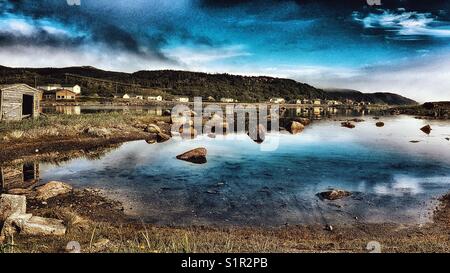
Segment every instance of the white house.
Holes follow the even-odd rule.
[[[285,103],[285,99],[281,98],[271,98],[270,101],[270,103],[275,103],[279,104],[281,103]]]
[[[121,97],[124,99],[130,99],[130,95],[129,94],[125,94]]]
[[[219,100],[223,103],[231,103],[235,102],[235,100],[231,98],[222,98]]]
[[[44,91],[49,91],[62,90],[62,89],[70,91],[76,94],[76,95],[80,95],[81,93],[81,87],[78,85],[71,85],[63,84],[65,85],[57,84],[47,84],[49,85],[38,86],[37,88]]]
[[[189,102],[189,98],[187,97],[179,97],[175,98],[175,101],[183,103],[185,103]]]
[[[161,101],[163,100],[162,96],[149,96],[148,99],[150,101]]]
[[[320,99],[315,99],[314,101],[313,99],[313,104],[316,105],[321,105],[321,103],[322,103]]]

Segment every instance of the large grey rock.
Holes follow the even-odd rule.
[[[62,220],[53,219],[49,218],[45,218],[37,216],[33,216],[22,223],[20,229],[20,233],[26,235],[51,235],[60,236],[65,235],[66,231],[66,227],[64,225]]]
[[[106,138],[111,136],[111,131],[105,128],[98,128],[90,127],[85,129],[85,133],[93,137],[101,137]]]
[[[162,133],[162,131],[159,126],[158,126],[154,124],[149,124],[145,129],[144,131],[150,133],[158,134]]]
[[[180,160],[186,161],[197,164],[203,164],[207,162],[206,155],[207,155],[207,151],[206,148],[198,148],[191,150],[182,154],[178,155],[176,158]]]
[[[25,222],[29,221],[32,217],[32,214],[13,214],[5,221],[2,229],[1,232],[0,236],[6,238],[4,237],[9,237],[15,234],[21,230],[22,230],[25,224]]]
[[[0,222],[4,222],[8,219],[7,218],[14,214],[22,214],[26,213],[26,198],[25,196],[6,194],[2,194],[0,197]]]
[[[56,181],[51,181],[44,185],[36,188],[36,193],[35,198],[39,200],[45,200],[61,195],[71,192],[73,188],[69,185],[65,183]]]

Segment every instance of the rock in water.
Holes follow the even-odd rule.
[[[197,164],[203,164],[207,162],[206,155],[207,155],[207,151],[206,148],[198,148],[191,150],[182,154],[178,155],[176,158],[180,160],[186,161]]]
[[[448,138],[444,138],[448,141],[450,141],[450,138],[446,137]]]
[[[257,128],[250,128],[248,134],[249,137],[254,141],[259,144],[263,142],[265,139],[266,132],[266,128],[261,124],[260,124],[255,127]]]
[[[304,130],[305,126],[301,123],[296,121],[293,121],[289,122],[286,128],[291,134],[296,134],[300,133]]]
[[[420,130],[428,135],[431,133],[432,129],[430,125],[425,125],[427,126],[422,127]]]
[[[163,133],[159,133],[158,135],[157,133],[157,142],[160,143],[165,142],[169,140],[170,140],[171,137],[168,135]]]
[[[328,200],[336,200],[341,199],[345,197],[347,197],[351,195],[351,193],[347,191],[337,189],[333,190],[322,192],[320,194],[321,197]]]
[[[5,222],[7,218],[14,214],[25,214],[26,212],[26,197],[24,196],[15,195],[7,194],[2,194],[0,197],[0,222]]]
[[[51,181],[44,185],[36,188],[36,194],[35,198],[39,200],[47,200],[51,198],[71,192],[73,188],[69,185],[65,183],[56,181]]]
[[[384,122],[377,122],[376,125],[378,127],[384,127],[385,123],[384,125]]]
[[[350,122],[346,121],[347,122],[342,122],[341,125],[342,127],[351,128],[349,129],[355,128],[355,125]]]

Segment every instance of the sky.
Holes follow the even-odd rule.
[[[170,69],[246,75],[262,75],[295,79],[322,88],[346,88],[369,92],[395,92],[421,102],[433,100],[450,100],[450,1],[436,0],[421,1],[399,0],[379,0],[381,5],[367,5],[377,0],[350,0],[344,1],[314,0],[146,0],[79,0],[81,5],[68,5],[78,0],[0,0],[0,65],[15,67],[46,67],[93,66],[102,69],[129,72],[144,70]]]

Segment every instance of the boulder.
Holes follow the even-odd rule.
[[[159,126],[158,126],[154,124],[150,124],[143,130],[146,132],[156,134],[162,133],[162,131]]]
[[[250,128],[248,134],[249,137],[255,142],[259,144],[263,142],[265,139],[266,132],[266,128],[261,124],[259,124],[255,127],[257,128]]]
[[[384,127],[385,123],[384,125],[384,122],[377,122],[376,125],[378,127]]]
[[[347,191],[336,189],[333,190],[322,192],[318,195],[324,199],[331,200],[336,200],[341,199],[347,197],[351,195],[351,193]]]
[[[359,122],[363,122],[366,120],[358,118],[354,118],[347,121],[351,122],[350,121],[358,123]]]
[[[346,121],[347,122],[342,122],[341,125],[342,127],[351,128],[349,129],[355,128],[355,125],[350,122]]]
[[[27,214],[23,213],[25,214],[14,214],[9,217],[8,218],[4,223],[0,236],[5,237],[9,237],[13,235],[22,230],[26,222],[28,221],[32,218],[32,214]]]
[[[33,216],[22,223],[20,229],[20,233],[26,235],[44,235],[42,236],[50,235],[61,236],[65,235],[66,231],[66,227],[64,225],[62,220],[47,218],[37,216]]]
[[[206,148],[198,148],[191,150],[182,154],[178,155],[176,158],[180,160],[186,161],[197,164],[203,164],[207,162],[206,155],[207,155],[207,151]]]
[[[0,222],[4,222],[12,215],[18,214],[22,214],[26,213],[26,198],[25,196],[6,194],[2,194],[0,197]]]
[[[155,140],[159,143],[165,142],[169,140],[170,140],[171,137],[168,135],[164,133],[160,133],[158,134],[157,135],[157,140]]]
[[[300,133],[304,130],[305,126],[301,123],[296,121],[293,121],[289,122],[286,128],[291,134],[296,134]]]
[[[89,127],[84,130],[84,132],[90,136],[95,137],[102,137],[106,138],[110,136],[111,134],[111,133],[108,129],[104,128],[99,128]]]
[[[310,123],[311,125],[311,120],[308,118],[297,118],[294,120],[300,123],[305,126],[309,125]]]
[[[69,185],[65,183],[57,181],[51,181],[44,185],[36,188],[36,193],[35,198],[42,201],[61,195],[66,194],[72,191],[73,190],[72,186]]]
[[[170,110],[166,110],[163,112],[163,116],[171,116],[171,111]]]
[[[425,125],[427,126],[422,127],[420,130],[428,135],[431,133],[432,129],[430,125]]]
[[[450,138],[448,137],[444,138],[448,141],[450,141]]]

